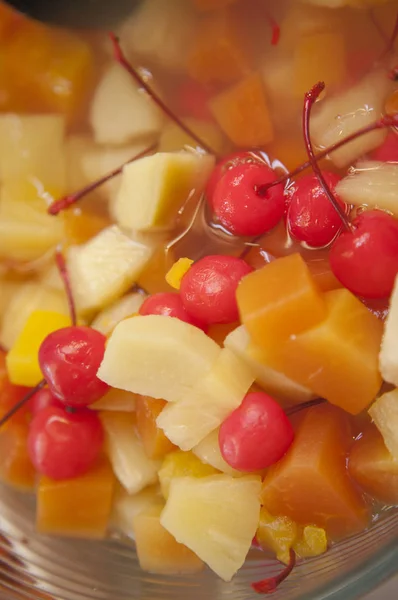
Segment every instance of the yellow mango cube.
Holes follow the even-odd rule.
[[[43,378],[38,359],[39,348],[46,337],[51,333],[57,330],[71,325],[70,318],[63,314],[51,311],[45,311],[37,310],[30,315],[22,331],[7,355],[6,362],[9,379],[13,384],[30,387],[34,386]]]
[[[263,549],[268,549],[275,553],[278,560],[286,564],[289,564],[290,554],[290,550],[299,540],[300,528],[293,520],[288,517],[282,516],[274,517],[267,511],[265,507],[261,508],[259,526],[256,534],[256,538],[258,542]]]
[[[293,549],[300,558],[309,558],[318,556],[325,553],[328,547],[328,541],[326,531],[322,528],[311,525],[304,527],[304,528],[300,537],[297,542],[293,545]]]
[[[188,258],[181,258],[174,263],[166,275],[166,281],[173,289],[180,290],[181,281],[183,277],[187,272],[190,268],[194,261]]]

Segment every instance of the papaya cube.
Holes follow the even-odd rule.
[[[0,431],[0,481],[8,484],[22,491],[30,491],[34,490],[36,473],[28,455],[27,444],[27,439],[29,427],[26,417],[20,415],[16,415],[4,425]],[[15,402],[22,397],[15,397]]]
[[[345,289],[338,289],[326,293],[327,316],[325,320],[308,330],[292,337],[286,342],[281,350],[283,357],[283,364],[279,364],[282,371],[291,378],[308,387],[316,394],[325,398],[332,403],[355,415],[367,408],[380,389],[382,381],[378,368],[378,356],[381,342],[383,326],[382,322],[365,307],[355,296]]]
[[[165,400],[151,398],[147,396],[138,396],[136,403],[136,422],[137,430],[142,442],[145,452],[149,458],[157,459],[162,457],[169,452],[176,448],[165,435],[163,431],[157,425],[155,421],[167,403]]]
[[[326,305],[322,295],[316,286],[305,262],[299,254],[294,254],[276,260],[246,276],[241,282],[237,292],[238,305],[242,322],[246,327],[253,341],[261,348],[267,349],[286,340],[289,336],[296,335],[315,325],[324,319],[326,315]]]
[[[346,460],[352,441],[349,418],[343,411],[328,404],[324,404],[307,410],[297,424],[295,440],[284,458],[269,469],[263,483],[261,497],[262,503],[271,514],[284,514],[301,525],[313,524],[326,530],[328,536],[336,539],[362,531],[368,525],[370,514],[367,506],[359,491],[349,477],[346,465]]]
[[[274,517],[263,507],[261,508],[259,526],[256,534],[256,538],[262,549],[268,549],[275,553],[278,560],[284,563],[289,563],[290,554],[290,550],[299,538],[300,529],[295,522],[288,517],[282,516]]]
[[[86,474],[77,478],[64,481],[56,481],[43,476],[39,482],[37,493],[37,514],[36,519],[37,529],[41,533],[83,538],[100,539],[105,537],[111,512],[115,480],[111,466],[105,457],[101,457],[93,468]]]
[[[245,147],[253,147],[266,145],[274,139],[274,132],[267,98],[260,75],[252,73],[233,86],[213,97],[208,105],[216,121],[227,136],[236,146]]]

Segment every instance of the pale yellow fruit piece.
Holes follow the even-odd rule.
[[[313,393],[307,388],[297,383],[290,379],[282,373],[275,370],[262,361],[261,351],[251,342],[249,334],[244,326],[240,326],[228,335],[224,342],[225,347],[230,349],[233,352],[251,368],[254,374],[256,382],[267,392],[289,403],[299,404],[313,398]]]
[[[226,153],[230,145],[225,136],[217,125],[211,122],[188,117],[183,119],[184,124],[215,152],[221,154]],[[186,149],[190,149],[199,152],[204,150],[203,146],[199,144],[176,124],[170,121],[166,123],[159,139],[159,152],[174,152]]]
[[[219,428],[217,428],[208,435],[196,446],[192,449],[192,453],[199,458],[202,462],[211,466],[221,472],[231,475],[238,476],[242,476],[242,473],[229,466],[224,459],[221,453],[219,443]]]
[[[379,430],[384,440],[385,445],[395,460],[398,460],[398,390],[396,389],[393,391],[385,394],[378,398],[369,410],[369,414]]]
[[[175,153],[157,153],[151,156],[145,157],[124,167],[119,191],[113,205],[113,213],[118,224],[123,228],[136,231],[142,231],[173,228],[178,216],[178,212],[189,199],[200,196],[214,167],[215,161],[212,156],[188,152],[177,152]]]
[[[136,516],[146,510],[155,506],[163,507],[164,501],[161,495],[159,486],[154,485],[148,487],[136,494],[128,494],[121,486],[116,492],[114,496],[110,521],[111,528],[116,529],[118,532],[134,539],[135,536],[133,523]]]
[[[98,330],[106,336],[110,335],[118,323],[136,314],[139,310],[146,297],[144,294],[133,292],[124,296],[99,313],[91,324],[91,328]]]
[[[229,349],[223,348],[220,353],[211,370],[199,380],[196,386],[184,396],[180,402],[165,407],[157,419],[157,424],[164,432],[167,438],[183,450],[190,450],[204,439],[208,434],[221,425],[227,416],[240,405],[244,397],[254,381],[253,371]]]
[[[398,387],[398,355],[397,350],[398,328],[398,276],[397,276],[391,297],[388,315],[384,325],[384,329],[379,360],[379,368],[382,376],[385,381]]]
[[[136,433],[135,426],[135,416],[127,413],[107,412],[103,411],[100,416],[105,431],[107,452],[115,475],[126,491],[130,494],[134,494],[139,492],[147,486],[156,482],[159,464],[146,456],[142,445]]]
[[[311,35],[323,32],[338,31],[341,24],[341,20],[344,13],[341,11],[331,11],[322,7],[307,5],[302,2],[294,2],[280,22],[280,28],[283,33],[279,43],[279,47],[285,49],[285,48],[294,49],[302,36]]]
[[[83,156],[93,148],[95,143],[90,135],[72,135],[67,137],[65,142],[66,164],[66,177],[67,189],[70,193],[78,190],[82,187],[89,183],[84,172],[83,173],[82,162]]]
[[[90,313],[105,307],[128,291],[152,256],[153,248],[148,244],[137,241],[124,234],[116,225],[105,228],[85,244],[69,247],[67,254],[67,264],[73,295],[77,309],[80,314]]]
[[[137,316],[123,321],[116,326],[108,341],[103,361],[98,372],[98,377],[113,387],[172,402],[182,399],[206,374],[211,368],[221,352],[219,346],[199,329],[194,326],[171,317],[155,315]]]
[[[218,473],[216,469],[209,465],[204,463],[196,456],[191,452],[185,452],[177,450],[166,455],[158,474],[162,493],[165,499],[167,499],[169,495],[170,486],[173,479],[180,477],[190,476],[195,477],[204,477],[216,474]]]
[[[290,550],[294,544],[299,539],[300,531],[296,523],[286,516],[274,516],[269,513],[264,506],[261,508],[259,525],[256,534],[257,541],[264,550],[269,549],[274,553],[278,560],[286,564],[289,563],[290,555]]]
[[[20,281],[11,279],[6,277],[0,277],[0,323],[5,312],[9,304],[13,297],[18,291],[23,284]]]
[[[325,529],[310,525],[305,527],[304,527],[301,535],[297,542],[294,544],[293,549],[300,558],[309,558],[318,556],[324,554],[328,548],[328,541]]]
[[[99,400],[90,406],[90,409],[104,411],[114,411],[131,413],[135,411],[137,397],[135,394],[121,390],[110,388],[108,392]]]
[[[30,224],[29,222],[6,218],[0,218],[0,258],[5,259],[26,262],[33,261],[41,257],[47,252],[56,246],[60,242],[62,238],[56,225],[52,231],[46,224],[45,226],[35,223]]]
[[[184,544],[194,552],[219,576],[229,582],[243,564],[249,550],[259,522],[261,478],[254,476],[235,478],[225,474],[201,478],[190,477],[174,479],[171,484],[169,497],[161,517],[161,523],[179,543]]]
[[[181,285],[181,281],[184,276],[188,271],[192,265],[194,261],[188,258],[181,258],[175,262],[167,273],[165,278],[168,284],[174,289],[179,290]]]

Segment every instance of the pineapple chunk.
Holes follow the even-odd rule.
[[[278,560],[284,563],[289,563],[290,554],[290,550],[298,540],[300,531],[298,525],[288,517],[282,516],[275,517],[270,514],[265,507],[261,507],[260,520],[256,536],[256,538],[262,549],[269,549],[274,552]]]
[[[180,402],[166,406],[157,419],[157,424],[171,441],[183,450],[190,450],[221,424],[229,414],[239,406],[254,381],[254,376],[250,368],[230,350],[225,348],[220,353],[211,370],[199,380],[196,386],[184,396]]]
[[[112,528],[125,535],[134,539],[135,538],[134,525],[134,518],[141,513],[153,507],[162,507],[164,502],[158,486],[151,486],[146,488],[137,494],[129,495],[122,487],[116,492],[114,497],[111,517],[110,522]]]
[[[343,201],[350,205],[362,206],[365,205],[370,208],[377,208],[385,210],[392,213],[396,217],[398,217],[398,163],[370,162],[361,162],[344,178],[339,182],[336,188],[336,192]]]
[[[198,198],[202,192],[213,169],[215,162],[213,157],[192,153],[182,153],[158,153],[141,159],[124,167],[120,189],[113,205],[113,212],[117,222],[122,227],[130,230],[141,231],[156,229],[168,229],[174,226],[179,211],[189,199]]]
[[[96,143],[107,144],[119,146],[141,138],[155,138],[159,135],[163,122],[163,116],[159,109],[145,92],[137,86],[131,77],[120,64],[114,63],[103,76],[95,91],[90,114],[90,120]]]
[[[242,476],[242,473],[229,466],[224,459],[221,453],[219,443],[219,428],[217,428],[207,436],[196,446],[192,449],[192,453],[199,458],[202,462],[211,466],[223,473],[235,476]]]
[[[325,529],[311,525],[304,527],[300,538],[293,546],[295,553],[301,558],[309,558],[319,556],[325,553],[328,548],[328,541]]]
[[[111,388],[102,398],[90,406],[90,409],[104,411],[112,411],[132,413],[136,410],[137,395],[124,391]]]
[[[280,23],[281,30],[283,33],[280,40],[279,47],[285,49],[294,50],[301,37],[323,32],[337,31],[342,29],[342,11],[336,11],[332,12],[316,6],[307,6],[301,2],[294,2],[289,8],[285,16]],[[314,81],[310,83],[313,85]]]
[[[328,96],[316,105],[311,120],[311,127],[314,143],[320,148],[325,148],[337,142],[360,129],[376,121],[383,113],[385,100],[391,85],[389,80],[384,71],[377,71],[368,75],[355,85],[351,86],[348,90],[333,96]],[[382,130],[376,130],[351,142],[331,154],[331,159],[337,167],[344,168],[361,156],[380,145],[386,136],[386,132]]]
[[[141,243],[132,239],[126,235],[116,226],[111,226],[106,228],[85,244],[69,247],[67,255],[67,262],[72,291],[78,312],[82,314],[89,313],[104,307],[125,293],[129,289],[152,256],[153,250],[148,244]]]
[[[156,482],[157,478],[158,464],[147,457],[135,430],[135,417],[129,413],[106,412],[101,413],[101,420],[105,430],[107,451],[115,475],[126,491],[130,494],[134,494],[139,492],[147,486]]]
[[[398,356],[396,346],[398,335],[398,276],[397,276],[390,301],[389,312],[385,322],[380,354],[379,359],[379,368],[382,376],[385,381],[398,387]]]
[[[145,299],[145,295],[137,292],[133,292],[126,295],[100,312],[91,324],[91,327],[101,332],[106,336],[109,336],[118,324],[125,319],[131,317],[137,313]]]
[[[205,464],[196,456],[190,452],[183,452],[177,450],[177,451],[169,453],[164,459],[158,474],[159,476],[160,485],[163,496],[166,500],[169,496],[170,488],[173,479],[186,476],[195,477],[206,477],[212,475],[218,474],[217,470],[211,466]]]
[[[398,391],[396,388],[393,392],[386,393],[376,400],[376,401],[369,410],[370,415],[380,432],[384,440],[385,445],[395,460],[398,460]]]
[[[252,369],[257,384],[270,394],[289,403],[298,404],[312,399],[314,396],[311,390],[295,382],[282,373],[266,365],[261,359],[261,350],[251,342],[249,334],[244,326],[240,326],[227,336],[224,342],[225,347],[229,349],[233,352]]]
[[[56,115],[26,115],[20,116],[13,114],[2,114],[0,118],[0,177],[1,181],[35,178],[41,181],[47,186],[53,186],[63,192],[66,184],[66,170],[64,141],[65,125],[64,117]]]
[[[156,315],[132,317],[119,323],[109,338],[103,361],[98,372],[98,377],[112,386],[150,397],[172,401],[180,400],[198,383],[211,368],[221,352],[219,346],[198,328],[174,318]]]
[[[5,276],[3,278],[1,275],[0,280],[0,323],[1,325],[3,315],[6,311],[11,301],[14,296],[19,290],[23,283],[15,279],[9,278]]]
[[[243,564],[249,550],[259,522],[260,506],[259,495],[261,487],[261,477],[249,476],[235,479],[227,475],[216,475],[211,477],[199,478],[190,477],[174,479],[171,485],[169,497],[161,517],[161,523],[179,543],[184,544],[194,552],[218,575],[225,581],[229,581]]]
[[[188,117],[183,119],[184,124],[200,138],[200,139],[216,152],[221,155],[226,154],[230,146],[220,128],[210,121],[206,121]],[[174,122],[171,121],[166,123],[159,140],[158,152],[175,152],[183,150],[193,150],[197,152],[204,152],[204,149],[198,144]]]

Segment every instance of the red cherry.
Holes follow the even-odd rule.
[[[82,475],[89,470],[101,451],[104,437],[101,421],[95,412],[88,409],[83,409],[70,413],[63,408],[49,406],[38,413],[31,422],[28,435],[28,450],[30,458],[36,470],[41,474],[56,480],[70,479]]]
[[[62,404],[51,392],[48,388],[43,388],[37,392],[29,401],[29,406],[32,416],[34,416],[39,412],[44,409],[48,407],[54,407],[65,408]]]
[[[96,374],[104,356],[106,339],[100,332],[88,327],[72,326],[55,331],[46,337],[39,350],[39,361],[41,369],[49,389],[56,398],[66,405],[78,407],[90,405],[102,397],[108,389],[108,385],[97,378]]]
[[[275,463],[282,458],[292,444],[294,437],[294,431],[284,411],[274,399],[265,393],[261,392],[247,394],[242,403],[221,425],[219,433],[219,443],[222,456],[229,465],[238,470],[248,472],[265,469]]]
[[[389,214],[377,209],[361,213],[353,222],[353,230],[343,232],[332,245],[330,253],[330,265],[335,276],[345,287],[355,294],[367,298],[385,298],[391,294],[398,271],[398,221]]]
[[[212,115],[209,109],[208,104],[210,97],[210,93],[201,85],[195,81],[186,78],[180,86],[177,94],[179,109],[183,116],[189,116],[201,120],[205,120],[207,121],[212,120]]]
[[[254,270],[242,259],[230,256],[212,255],[203,258],[193,265],[182,279],[180,293],[183,304],[188,313],[202,322],[208,324],[232,323],[239,318],[236,296],[236,290],[241,279]]]
[[[372,153],[371,158],[376,161],[387,162],[398,162],[398,134],[394,132],[390,132],[387,136],[383,143],[376,149]]]
[[[225,157],[220,161],[218,163],[213,170],[206,187],[205,196],[211,208],[214,208],[214,194],[217,185],[226,172],[227,171],[240,164],[252,164],[257,162],[261,162],[261,159],[251,152],[241,151],[243,152],[237,152]]]
[[[203,329],[204,326],[197,320],[189,314],[184,307],[183,303],[179,294],[175,293],[158,293],[148,297],[139,309],[139,314],[144,316],[147,315],[158,315],[174,317]]]
[[[266,233],[276,226],[283,216],[285,206],[284,189],[282,185],[275,186],[262,193],[262,186],[276,180],[275,172],[267,165],[263,163],[244,163],[227,170],[216,186],[213,201],[214,213],[217,219],[225,229],[236,235],[245,236],[256,236]]]
[[[295,183],[289,192],[289,196],[287,212],[287,225],[289,233],[298,241],[303,242],[312,247],[317,248],[326,246],[331,243],[341,229],[343,224],[339,215],[332,205],[316,175],[311,174],[304,177]],[[323,176],[331,190],[334,194],[342,209],[346,211],[346,206],[338,197],[335,192],[335,187],[341,179],[338,175],[330,172],[322,172]]]

